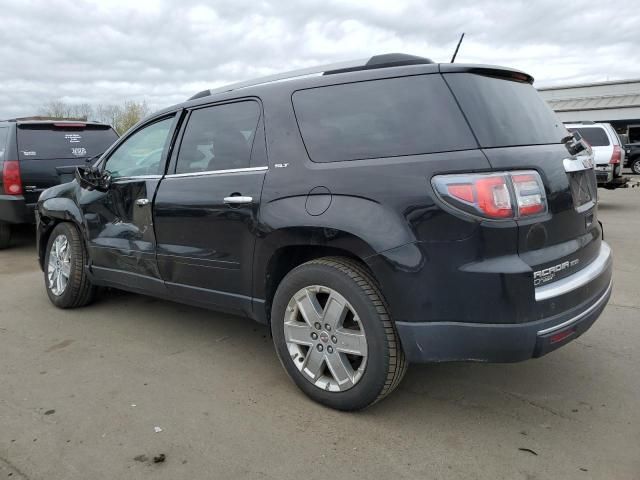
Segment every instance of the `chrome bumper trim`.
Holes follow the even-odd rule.
[[[556,297],[577,289],[587,284],[592,281],[604,272],[612,260],[611,250],[608,244],[603,241],[598,256],[586,267],[574,274],[547,285],[535,288],[535,301],[543,301]]]
[[[560,330],[570,325],[579,321],[583,318],[588,315],[594,310],[600,307],[606,300],[612,289],[612,280],[608,286],[606,290],[603,294],[597,301],[584,311],[572,318],[562,323],[537,332],[538,336],[547,334],[555,331]]]

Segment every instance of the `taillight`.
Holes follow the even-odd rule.
[[[544,211],[546,205],[544,189],[542,187],[538,174],[527,173],[519,174],[510,174],[513,183],[518,209],[518,216],[525,216],[537,214]]]
[[[4,193],[11,195],[19,195],[23,193],[22,183],[20,173],[19,161],[5,161],[3,164],[3,170],[2,174]]]
[[[612,164],[616,164],[620,163],[621,159],[621,150],[620,146],[615,145],[613,148],[613,152],[609,163]]]
[[[485,174],[464,174],[440,175],[433,178],[432,183],[439,196],[450,205],[462,211],[486,218],[493,219],[509,219],[525,217],[547,212],[547,203],[544,188],[539,174],[534,171],[515,171]]]

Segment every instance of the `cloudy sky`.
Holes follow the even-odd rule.
[[[461,32],[467,32],[457,62],[503,64],[524,70],[536,77],[536,86],[640,77],[640,14],[636,8],[624,8],[625,2],[536,0],[232,0],[221,1],[81,0],[2,0],[0,7],[0,118],[38,114],[46,101],[57,100],[73,103],[119,103],[125,100],[145,100],[154,109],[177,103],[205,88],[292,69],[392,52],[402,52],[431,57],[436,61],[448,62]]]

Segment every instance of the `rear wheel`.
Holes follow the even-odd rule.
[[[272,308],[271,327],[276,350],[282,364],[293,381],[312,399],[330,407],[342,410],[356,410],[364,408],[382,399],[397,387],[405,373],[407,365],[395,329],[376,283],[362,265],[350,259],[339,257],[327,257],[308,262],[294,269],[283,279],[276,292]]]
[[[631,161],[631,170],[636,174],[640,175],[640,157],[639,157]]]
[[[10,244],[11,236],[11,232],[10,225],[4,222],[0,222],[0,249],[6,249]]]
[[[81,236],[77,228],[69,223],[60,223],[53,230],[48,241],[45,258],[44,271],[46,291],[52,303],[60,308],[73,308],[87,305],[93,298],[96,289],[91,285],[84,268],[87,263],[87,256]]]

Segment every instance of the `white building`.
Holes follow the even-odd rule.
[[[591,121],[611,123],[620,133],[630,133],[633,140],[636,136],[640,142],[640,79],[624,80],[541,88],[539,92],[563,122]],[[628,129],[635,124],[636,128]]]

